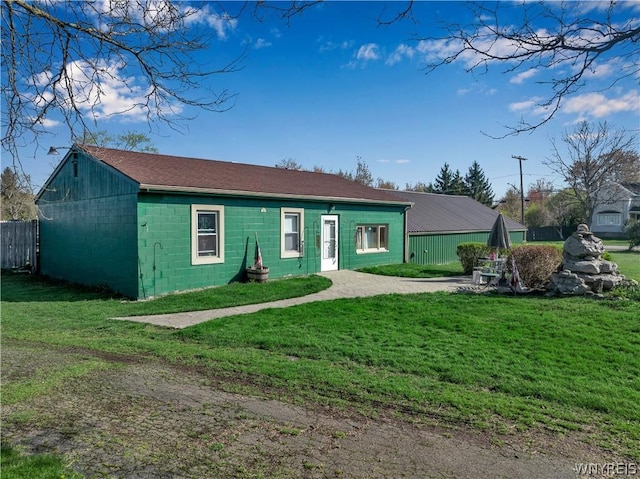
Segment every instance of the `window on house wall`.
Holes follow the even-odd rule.
[[[604,212],[598,213],[597,218],[597,224],[600,226],[621,226],[621,214],[618,212],[614,212],[610,211],[608,212]]]
[[[356,251],[362,253],[388,251],[388,225],[358,225],[356,232]]]
[[[304,210],[299,208],[281,208],[281,257],[300,257],[303,253],[303,240]]]
[[[224,207],[216,205],[191,205],[191,211],[192,217],[191,221],[192,235],[192,264],[211,264],[224,262]]]

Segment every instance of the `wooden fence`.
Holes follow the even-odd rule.
[[[2,269],[29,268],[33,271],[37,271],[38,267],[38,220],[31,220],[29,221],[4,221],[0,222],[0,242],[1,265]]]

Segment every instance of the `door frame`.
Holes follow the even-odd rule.
[[[321,272],[339,270],[339,215],[321,215],[321,224],[320,247],[320,268]],[[325,221],[335,221],[335,257],[324,259],[325,245]]]

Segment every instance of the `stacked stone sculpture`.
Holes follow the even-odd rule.
[[[551,293],[580,295],[598,293],[610,290],[624,281],[625,277],[618,272],[616,263],[604,260],[602,256],[605,251],[602,241],[591,232],[586,224],[580,224],[577,229],[565,242],[563,248],[563,262],[558,272],[552,275],[548,289]]]

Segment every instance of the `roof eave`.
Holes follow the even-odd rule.
[[[490,233],[490,228],[488,229],[464,230],[442,230],[420,231],[408,231],[408,235],[426,235],[449,234],[456,234],[479,233]],[[526,232],[528,228],[511,228],[508,232]]]
[[[321,201],[375,204],[384,205],[411,206],[412,202],[358,198],[328,196],[310,195],[303,195],[283,193],[271,193],[240,190],[231,190],[210,188],[190,187],[162,185],[140,184],[140,191],[150,193],[159,192],[179,193],[205,195],[217,195],[243,197],[262,197],[278,199],[303,199],[311,201]]]

